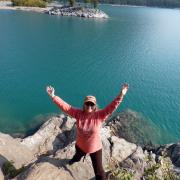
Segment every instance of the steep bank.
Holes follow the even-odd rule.
[[[16,139],[6,134],[0,134],[0,155],[1,153],[0,163],[1,167],[6,160],[13,161],[16,168],[20,168],[23,164],[26,168],[17,176],[13,179],[22,180],[29,179],[30,180],[52,180],[61,178],[62,179],[93,179],[94,175],[91,163],[89,156],[86,157],[85,161],[81,161],[70,166],[67,164],[68,160],[72,157],[75,151],[74,145],[75,141],[75,120],[61,114],[51,118],[45,123],[44,123],[36,133],[23,139],[17,138]],[[150,170],[150,173],[154,172],[160,179],[164,179],[165,169],[164,165],[168,164],[168,172],[170,172],[178,174],[180,169],[180,143],[166,145],[157,147],[142,147],[136,144],[128,142],[123,138],[119,137],[112,132],[112,128],[109,121],[102,129],[101,133],[103,145],[103,163],[106,170],[114,173],[109,173],[109,179],[112,179],[117,170],[120,175],[123,171],[134,179],[139,179],[142,177],[146,177]],[[4,179],[2,171],[0,173],[0,179]]]

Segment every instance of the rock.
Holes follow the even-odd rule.
[[[110,140],[112,145],[112,152],[111,150],[112,157],[120,162],[127,158],[128,156],[134,152],[135,152],[135,151],[137,147],[138,146],[132,143],[127,142],[125,139],[119,138],[115,136],[112,136]]]
[[[126,168],[127,169],[131,169],[134,173],[134,179],[138,180],[139,178],[140,180],[144,172],[144,168],[146,165],[145,159],[147,156],[143,151],[141,147],[139,146],[137,146],[136,150],[127,158],[123,161],[120,163],[122,167]]]
[[[47,12],[48,14],[53,15],[71,16],[74,16],[88,18],[108,18],[108,15],[103,12],[103,11],[91,9],[91,8],[75,7],[69,7],[63,6],[65,7],[54,7]]]
[[[20,143],[19,139],[12,138],[10,135],[6,134],[0,133],[0,148],[1,164],[0,162],[1,166],[5,159],[6,160],[13,161],[16,168],[20,168],[23,164],[28,164],[34,157],[34,155],[32,151],[28,148]]]
[[[158,147],[156,151],[157,154],[161,155],[165,155],[170,157],[172,161],[175,166],[180,167],[180,143],[176,143],[174,144],[169,144],[162,146]]]
[[[172,161],[174,164],[175,165],[178,167],[180,167],[180,143],[176,143],[178,144],[175,144],[171,146],[170,145],[171,152],[170,156]]]
[[[4,180],[4,176],[1,170],[1,168],[4,162],[8,160],[4,157],[5,156],[0,155],[0,180]]]
[[[52,163],[48,162],[42,162],[40,163],[34,164],[26,171],[20,175],[16,178],[14,179],[21,180],[55,180],[64,179],[73,180],[73,179],[69,172],[64,170],[63,168],[59,168]]]
[[[109,127],[105,127],[101,129],[101,136],[103,148],[103,160],[102,158],[103,164],[108,164],[109,160],[111,156],[111,145],[110,141],[111,143],[110,137],[111,139],[110,129]]]
[[[55,151],[59,148],[65,147],[67,143],[73,140],[74,140],[75,134],[75,129],[72,128],[75,122],[75,120],[70,118],[63,115],[59,116],[61,117],[53,117],[48,120],[50,121],[48,121],[40,127],[40,128],[35,134],[24,139],[22,139],[21,144],[25,146],[35,153],[35,155],[38,154],[46,153],[49,151]]]
[[[23,139],[17,138],[13,138],[6,134],[0,133],[0,167],[7,160],[12,160],[15,162],[15,166],[18,168],[25,164],[26,166],[25,170],[18,175],[14,180],[50,180],[69,179],[67,180],[76,179],[94,179],[94,174],[90,157],[87,155],[85,159],[70,166],[68,162],[73,156],[75,152],[75,136],[76,132],[75,124],[75,120],[62,114],[57,116],[52,117],[40,127],[40,129],[33,135]],[[112,162],[119,167],[127,169],[133,173],[136,180],[144,178],[144,171],[147,169],[157,165],[157,163],[161,162],[163,158],[161,157],[162,152],[171,158],[176,167],[172,169],[177,173],[180,169],[178,168],[179,162],[179,143],[161,146],[151,151],[152,147],[147,150],[133,143],[128,142],[123,138],[113,135],[108,122],[101,130],[101,136],[103,147],[103,166],[107,172],[111,168]],[[159,168],[155,172],[161,180],[163,169]],[[0,170],[0,179],[4,179],[2,172]]]

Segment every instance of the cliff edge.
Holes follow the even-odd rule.
[[[90,157],[87,155],[84,161],[82,160],[72,165],[68,165],[69,158],[70,160],[75,152],[75,134],[76,136],[75,120],[63,114],[52,117],[41,126],[39,130],[32,135],[23,139],[19,138],[13,138],[7,134],[0,133],[0,164],[1,168],[0,175],[0,180],[6,179],[23,180],[54,180],[65,179],[70,180],[95,179]],[[178,179],[180,175],[180,143],[172,144],[168,144],[161,146],[146,146],[142,147],[139,145],[128,141],[121,137],[122,135],[118,134],[120,125],[118,119],[126,116],[127,112],[125,112],[117,115],[105,123],[101,131],[101,134],[103,146],[103,164],[108,175],[108,179],[123,179],[124,176],[137,180],[142,178],[147,179],[152,176],[162,179],[169,176]],[[10,173],[4,165],[11,160],[14,168],[18,169],[24,167],[18,172],[11,176]],[[136,115],[131,112],[128,112],[128,116],[134,116]]]

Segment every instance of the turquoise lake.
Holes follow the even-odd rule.
[[[105,20],[77,18],[78,17],[61,17],[29,12],[2,10],[0,12],[0,124],[0,131],[7,133],[24,133],[39,120],[41,120],[50,114],[60,112],[48,96],[45,90],[46,85],[52,85],[57,92],[55,93],[74,106],[81,107],[83,102],[84,96],[91,94],[96,96],[101,109],[110,102],[117,96],[124,82],[128,82],[130,86],[128,93],[123,102],[119,107],[117,112],[130,109],[139,113],[148,121],[154,123],[157,128],[165,134],[163,138],[156,141],[159,143],[167,143],[173,141],[178,141],[180,137],[180,10],[142,7],[116,7],[109,5],[102,5],[99,7],[111,17]]]

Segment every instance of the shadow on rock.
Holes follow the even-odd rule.
[[[41,155],[37,161],[36,162],[36,163],[41,162],[46,162],[50,163],[59,168],[65,167],[69,163],[70,159],[63,159],[55,158],[47,156],[45,156]]]
[[[75,141],[76,135],[75,123],[72,128],[73,129],[68,130],[67,128],[66,130],[62,128],[62,133],[60,133],[57,135],[52,143],[53,147],[53,149],[46,152],[48,153],[45,154],[51,155],[55,155],[56,151],[60,150],[66,147],[70,144]]]

